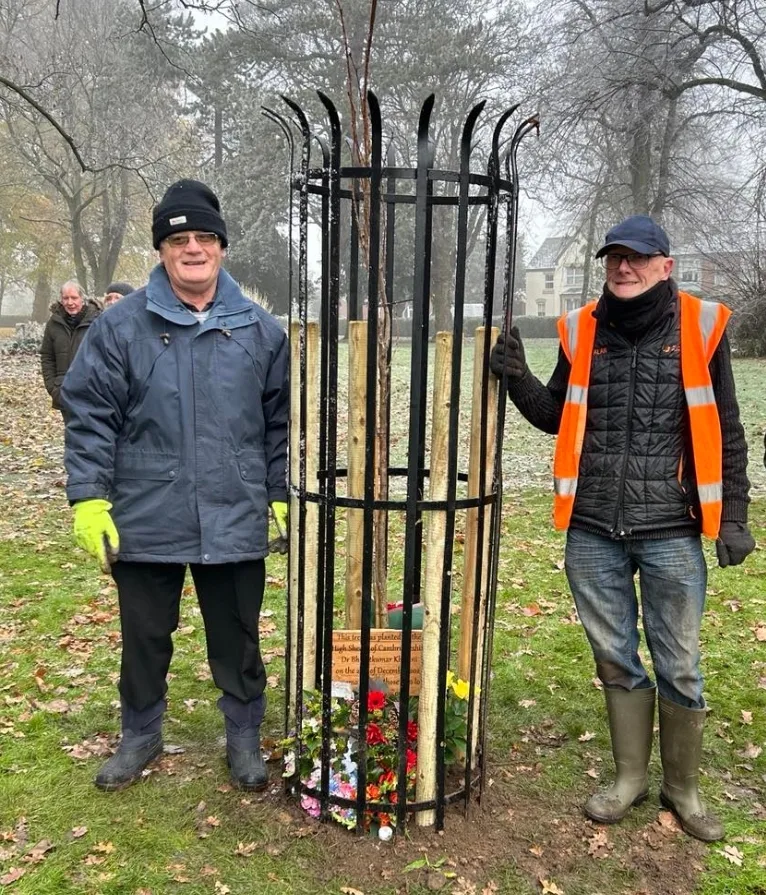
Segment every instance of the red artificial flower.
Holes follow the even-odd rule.
[[[408,748],[406,752],[406,770],[408,773],[416,767],[417,757],[416,753],[411,749]]]
[[[387,610],[390,611],[404,608],[403,607],[403,601],[387,603]]]
[[[393,804],[397,804],[398,800],[398,794],[396,791],[392,791],[388,796],[389,801]]]
[[[380,789],[377,785],[373,784],[368,784],[366,788],[366,797],[368,801],[376,801],[380,799],[381,793]]]
[[[396,785],[396,780],[397,780],[395,772],[392,770],[388,770],[383,772],[380,776],[378,781],[381,786],[388,785]]]
[[[407,740],[409,743],[413,743],[417,741],[418,733],[418,726],[417,722],[412,720],[407,722]]]
[[[373,690],[368,693],[368,710],[369,712],[381,710],[385,707],[385,694],[381,691]]]
[[[379,813],[378,816],[379,826],[391,826],[391,819],[389,815],[385,813]]]
[[[367,727],[366,740],[368,746],[380,745],[386,743],[386,739],[379,725],[370,722]]]

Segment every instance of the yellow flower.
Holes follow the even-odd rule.
[[[470,692],[470,686],[468,682],[458,679],[451,683],[452,690],[457,698],[461,700],[467,700]]]
[[[452,687],[455,679],[455,675],[451,670],[447,670],[446,682],[447,688]]]

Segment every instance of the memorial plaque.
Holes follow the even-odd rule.
[[[391,692],[398,692],[400,688],[401,664],[401,631],[393,629],[370,629],[370,659],[369,678],[385,681]],[[361,630],[334,630],[333,634],[332,667],[332,680],[350,682],[356,688],[359,684]],[[419,629],[412,631],[410,677],[410,695],[417,695],[420,691],[422,656],[422,633]]]

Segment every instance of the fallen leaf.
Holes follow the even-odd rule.
[[[536,857],[540,857],[544,854],[544,849],[538,845],[534,845],[529,848],[529,852]]]
[[[340,888],[340,892],[344,895],[364,895],[364,892],[356,888],[344,886]]]
[[[737,847],[726,845],[719,853],[731,863],[739,867],[742,866],[744,854],[736,848]]]
[[[26,868],[15,867],[11,867],[7,873],[0,877],[0,886],[6,886],[10,885],[26,874]]]
[[[754,631],[756,639],[760,642],[766,642],[766,623],[760,623],[755,627]]]
[[[762,752],[762,748],[752,743],[748,743],[742,753],[742,756],[749,759],[755,759],[759,757]]]
[[[219,881],[215,881],[214,891],[220,894],[218,895],[228,895],[231,891],[230,887],[224,884]]]
[[[115,847],[112,842],[109,841],[105,842],[100,842],[96,843],[93,847],[93,851],[103,854],[110,854],[115,851]]]
[[[578,737],[578,742],[587,742],[595,738],[595,733],[586,731]]]
[[[256,842],[251,842],[246,844],[242,842],[239,842],[235,850],[234,854],[243,857],[250,857],[257,850],[258,846]]]
[[[539,879],[539,882],[542,888],[542,895],[565,895],[564,891],[555,884],[555,882],[544,879]]]
[[[87,834],[88,830],[87,826],[79,826],[73,828],[70,832],[70,836],[74,839],[78,839],[82,837]]]
[[[523,699],[518,702],[519,706],[526,709],[532,707],[536,705],[536,700],[532,699]]]
[[[588,776],[594,779],[598,779],[599,775],[599,772],[594,768],[590,768],[584,773]]]
[[[747,725],[752,725],[753,715],[752,711],[741,710],[741,723]]]
[[[45,859],[45,855],[55,847],[51,841],[47,840],[41,840],[26,853],[22,859],[22,860],[28,863],[36,864],[41,862]]]

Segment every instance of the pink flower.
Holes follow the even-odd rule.
[[[301,797],[301,807],[311,816],[315,818],[319,818],[321,811],[321,806],[319,800],[304,793]]]

